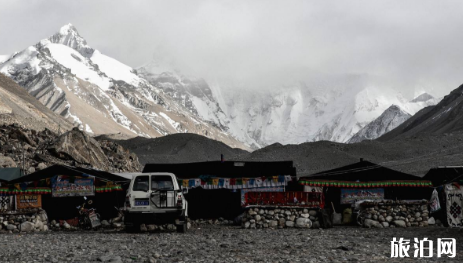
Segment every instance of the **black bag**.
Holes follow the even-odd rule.
[[[333,226],[330,214],[327,210],[323,209],[321,209],[320,212],[320,217],[319,215],[320,222],[320,226],[323,228],[332,228]]]

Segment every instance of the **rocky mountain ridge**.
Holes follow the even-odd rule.
[[[74,26],[69,24],[62,27],[59,32],[22,51],[12,55],[5,61],[0,64],[0,72],[10,77],[51,110],[60,115],[87,132],[96,135],[100,134],[119,133],[131,136],[159,137],[167,134],[188,132],[199,134],[222,141],[235,147],[248,148],[218,126],[210,124],[194,114],[190,113],[188,109],[173,99],[168,94],[137,75],[135,70],[114,59],[107,56],[89,46],[84,38],[79,34]]]
[[[354,143],[359,142],[365,140],[373,140],[390,131],[394,129],[401,124],[407,120],[412,116],[395,105],[392,105],[376,119],[364,127],[349,140],[348,143]]]

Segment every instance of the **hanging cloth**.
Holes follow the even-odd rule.
[[[432,193],[432,195],[430,201],[430,212],[433,213],[434,213],[440,210],[441,208],[439,200],[438,193],[436,189],[434,189]]]

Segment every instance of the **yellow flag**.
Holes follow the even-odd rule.
[[[189,180],[183,180],[182,183],[183,187],[188,187]]]
[[[212,181],[213,186],[214,185],[218,185],[219,181],[219,178],[213,178]]]

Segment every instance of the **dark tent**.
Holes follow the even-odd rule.
[[[397,180],[422,180],[422,178],[412,175],[404,173],[367,161],[361,160],[362,161],[353,164],[334,169],[321,172],[315,174],[299,178],[302,179],[308,178],[313,179],[339,180],[348,181],[374,181]]]
[[[117,183],[123,183],[131,181],[126,178],[108,172],[91,169],[61,165],[54,165],[47,168],[19,178],[11,181],[10,183],[19,183],[40,180],[53,177],[53,176],[58,175],[76,176],[89,175],[103,180],[110,181]]]
[[[19,168],[1,168],[0,171],[0,182],[8,182],[19,178],[23,176],[23,171]]]
[[[429,199],[432,192],[430,182],[423,178],[398,171],[367,161],[361,160],[360,162],[334,169],[299,178],[299,182],[304,185],[311,185],[324,186],[326,206],[330,206],[332,202],[338,212],[350,205],[341,205],[341,189],[350,187],[357,188],[384,188],[384,199],[410,200]]]
[[[146,164],[142,173],[157,172],[167,172],[175,174],[178,179],[188,179],[197,178],[203,175],[228,178],[256,178],[264,176],[268,177],[282,175],[296,176],[296,170],[293,166],[293,161],[267,162],[215,161],[209,162],[188,163],[172,164]],[[205,189],[199,187],[190,189],[186,197],[189,205],[189,216],[194,219],[203,218],[215,218],[222,217],[232,219],[242,212],[241,201],[241,194],[239,189],[235,190],[227,189]],[[295,183],[292,187],[300,187]],[[288,185],[287,189],[292,186]]]
[[[449,183],[463,181],[463,166],[446,166],[442,167],[438,167],[430,169],[423,178],[423,179],[428,180],[432,182],[435,187],[440,186]]]
[[[264,176],[287,175],[296,176],[296,170],[293,166],[293,161],[265,162],[257,162],[223,161],[211,161],[209,162],[186,163],[170,164],[146,164],[143,170],[143,173],[154,172],[167,172],[174,173],[178,179],[184,179],[196,178],[201,175],[211,175],[219,177],[235,178],[244,177],[254,178]]]
[[[99,179],[104,182],[109,181],[122,185],[123,191],[116,191],[100,193],[97,193],[93,196],[89,196],[88,199],[94,201],[93,207],[97,209],[97,211],[103,219],[108,219],[117,216],[117,211],[114,207],[122,207],[125,200],[126,188],[131,180],[108,172],[98,170],[67,166],[63,165],[54,165],[47,168],[25,176],[16,179],[9,182],[11,184],[19,184],[25,182],[32,182],[54,177],[55,175],[71,176],[75,177],[89,175]],[[84,200],[83,197],[53,197],[49,194],[42,194],[42,208],[47,211],[49,218],[54,219],[69,219],[77,216],[77,211],[76,207],[83,204]]]

